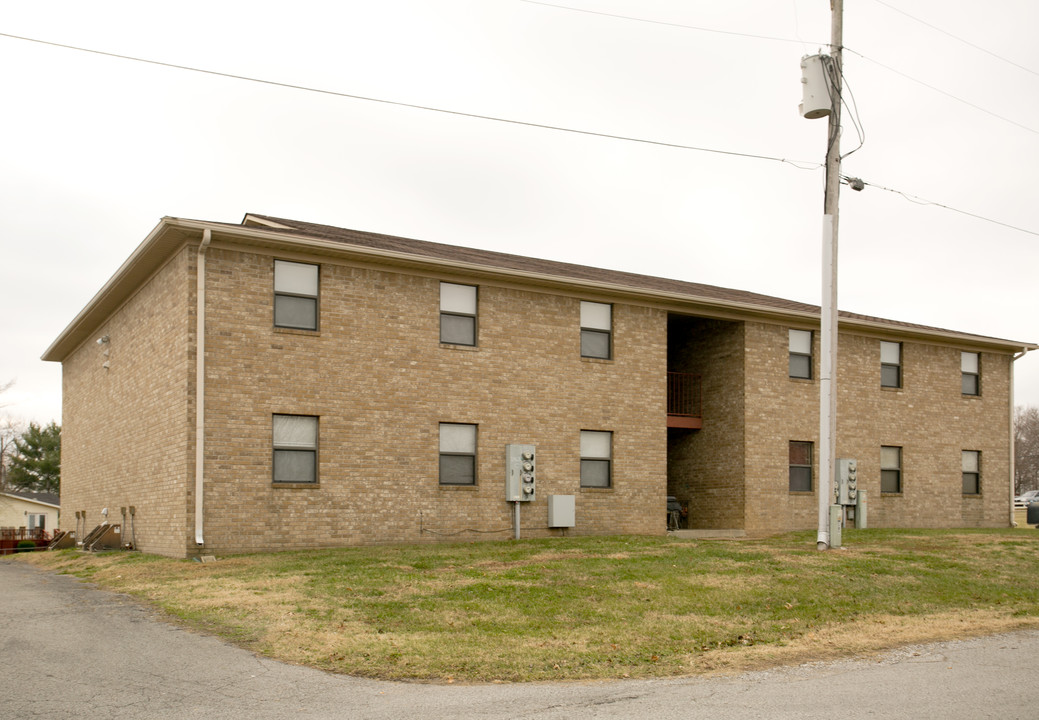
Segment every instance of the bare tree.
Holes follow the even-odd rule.
[[[23,424],[9,417],[2,417],[0,421],[0,493],[8,489],[7,474],[11,457],[15,447],[15,442],[24,432]]]
[[[7,475],[12,454],[15,448],[15,442],[24,432],[23,424],[4,414],[0,419],[0,493],[6,492],[8,488]],[[0,396],[14,385],[14,380],[0,384]],[[6,504],[12,501],[5,497],[0,497],[0,504]],[[6,403],[0,403],[0,408],[6,407]]]
[[[1032,406],[1018,406],[1015,410],[1015,424],[1014,428],[1015,446],[1015,493],[1020,494],[1029,490],[1039,489],[1039,408]]]

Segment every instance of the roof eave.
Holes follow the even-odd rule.
[[[115,310],[132,294],[134,288],[152,274],[171,253],[185,241],[183,237],[168,232],[175,225],[170,222],[171,218],[163,218],[102,287],[51,344],[41,356],[42,361],[61,362]]]
[[[60,363],[93,332],[178,248],[195,235],[209,229],[215,239],[277,249],[300,250],[359,261],[422,269],[439,269],[450,275],[465,275],[515,281],[547,288],[582,292],[662,307],[677,312],[700,313],[722,319],[755,319],[795,323],[810,326],[819,324],[819,310],[797,310],[653,289],[543,273],[362,246],[301,235],[292,229],[263,219],[243,225],[164,217],[110,279],[46,350],[41,359]],[[840,317],[840,326],[845,329],[1009,352],[1039,350],[1037,345],[932,328],[908,326],[875,318]],[[251,221],[254,216],[246,215],[242,223]]]

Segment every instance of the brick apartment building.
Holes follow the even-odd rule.
[[[524,444],[536,447],[536,495],[519,509],[523,538],[566,534],[665,533],[665,496],[674,495],[689,509],[684,526],[762,534],[817,526],[819,309],[812,306],[747,292],[247,214],[241,225],[165,218],[48,349],[43,359],[63,363],[62,525],[80,513],[86,530],[132,506],[137,548],[171,556],[385,543],[512,537],[516,506],[505,498],[506,445]],[[1012,359],[1034,345],[843,313],[840,321],[837,456],[858,459],[859,487],[867,491],[872,527],[1007,526],[1011,520]],[[572,502],[573,518],[550,527],[548,504]]]

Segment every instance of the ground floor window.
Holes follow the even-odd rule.
[[[962,493],[966,495],[975,495],[980,494],[980,451],[963,450],[962,453]]]
[[[789,492],[811,492],[813,488],[812,466],[813,454],[813,443],[801,441],[789,441]]]
[[[580,434],[580,483],[581,487],[600,488],[608,488],[612,486],[612,432],[606,431],[594,431],[582,430]]]
[[[313,483],[317,482],[318,418],[314,416],[286,415],[274,414],[273,419],[273,480],[277,483]]]
[[[881,446],[881,493],[902,493],[902,448],[894,446]]]
[[[440,423],[439,428],[439,484],[444,485],[476,485],[477,425],[472,424]]]

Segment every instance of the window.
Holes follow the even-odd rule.
[[[476,477],[477,425],[463,424],[440,423],[439,428],[439,484],[444,485],[476,485]]]
[[[443,282],[440,285],[440,343],[475,346],[477,335],[477,287]]]
[[[46,514],[27,514],[27,529],[31,531],[38,529],[42,531],[46,530]]]
[[[902,493],[901,463],[902,455],[902,448],[891,446],[881,446],[881,493]]]
[[[811,492],[813,488],[812,468],[813,448],[813,443],[800,441],[789,441],[789,492]]]
[[[961,352],[962,395],[980,395],[980,362],[979,353],[969,352]]]
[[[901,350],[902,348],[901,343],[880,341],[881,367],[881,386],[889,388],[902,388]]]
[[[580,305],[581,321],[581,357],[611,359],[612,312],[612,306],[608,304],[582,301]]]
[[[608,488],[612,486],[611,459],[612,455],[612,432],[582,430],[580,434],[580,486],[594,488]]]
[[[974,451],[964,450],[962,453],[962,493],[965,495],[976,495],[980,494],[980,451]]]
[[[317,478],[318,418],[313,416],[281,415],[275,414],[273,418],[273,480],[277,483],[315,483]]]
[[[789,333],[789,377],[811,379],[812,375],[812,345],[813,335],[812,331],[797,330],[791,329]]]
[[[318,305],[319,265],[274,260],[274,325],[277,327],[313,330],[318,329]]]

